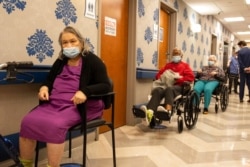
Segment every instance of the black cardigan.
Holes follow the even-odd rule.
[[[94,54],[90,52],[86,52],[82,57],[82,66],[79,85],[79,90],[81,90],[87,97],[88,99],[91,95],[96,94],[103,94],[109,92],[111,89],[111,87],[107,73],[106,67],[102,60]],[[64,57],[66,58],[61,59],[57,59],[52,66],[50,71],[46,79],[42,85],[43,86],[47,86],[49,89],[49,94],[53,88],[53,84],[57,75],[61,73],[64,66],[65,65],[67,64],[68,58]],[[83,112],[87,111],[86,110],[85,107],[85,103],[83,103],[77,106],[80,113],[82,118],[83,118]]]

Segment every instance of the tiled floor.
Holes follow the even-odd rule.
[[[116,141],[117,163],[117,167],[134,167],[138,166],[143,167],[219,167],[231,167],[250,166],[250,105],[245,101],[248,100],[246,95],[244,103],[239,103],[238,95],[234,94],[231,94],[229,104],[226,112],[221,112],[220,108],[217,115],[214,110],[214,99],[213,99],[209,109],[209,114],[207,115],[200,114],[196,127],[191,130],[184,129],[184,130],[181,134],[177,133],[176,114],[171,123],[166,122],[167,129],[161,130],[154,130],[150,129],[142,123],[135,126],[124,126],[116,129]],[[110,139],[110,132],[100,135],[100,141],[88,143],[88,167],[111,167],[112,165]],[[81,147],[75,149],[73,155],[79,157],[72,161],[80,162],[81,156]],[[66,157],[63,161],[68,161]]]
[[[157,130],[150,129],[142,123],[132,126],[124,126],[116,129],[116,145],[117,167],[188,167],[250,167],[250,104],[246,103],[247,96],[244,103],[239,103],[238,95],[232,93],[227,110],[223,112],[219,109],[217,115],[214,110],[214,99],[213,99],[209,109],[209,114],[207,115],[200,114],[196,127],[191,130],[184,129],[184,130],[180,135],[177,131],[176,115],[175,114],[171,123],[165,122],[167,129]],[[112,167],[112,154],[110,132],[102,134],[101,133],[99,141],[89,141],[87,153],[88,157],[87,162],[87,167]],[[73,149],[73,158],[69,159],[66,152],[62,162],[81,162],[82,152],[82,146]],[[46,159],[45,161],[41,161],[39,166],[44,167],[46,166]]]

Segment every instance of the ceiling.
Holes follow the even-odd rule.
[[[237,34],[237,32],[241,32],[250,31],[250,28],[247,26],[250,25],[250,5],[246,4],[245,0],[183,0],[184,2],[194,10],[201,15],[212,15],[218,20],[231,32],[240,40],[245,40],[250,43],[250,34],[246,35],[241,35]],[[224,18],[228,18],[226,17],[242,17],[246,20],[239,22],[225,22]]]

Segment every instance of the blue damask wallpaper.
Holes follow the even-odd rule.
[[[8,61],[13,61],[30,60],[39,65],[50,65],[57,57],[60,50],[58,42],[58,36],[60,32],[64,27],[69,25],[78,28],[82,33],[93,52],[97,53],[98,35],[98,12],[95,19],[91,19],[84,16],[85,10],[85,1],[71,0],[57,0],[53,1],[49,0],[38,1],[30,0],[0,0],[0,23],[1,27],[0,42],[0,63]],[[177,11],[177,20],[176,41],[175,45],[183,50],[184,55],[183,60],[189,63],[194,70],[201,67],[206,61],[207,56],[210,54],[211,34],[215,34],[218,38],[217,45],[217,55],[220,65],[222,60],[222,54],[219,50],[220,46],[227,39],[232,35],[212,16],[201,16],[195,12],[181,0],[137,0],[136,49],[136,63],[137,67],[149,69],[157,69],[158,61],[158,40],[154,35],[155,31],[154,26],[159,24],[159,18],[160,2]],[[198,22],[201,26],[201,33],[193,33],[190,26]],[[100,2],[97,0],[96,5]]]
[[[16,1],[4,0],[0,0],[0,3],[2,3],[3,10],[4,8],[8,14],[10,14],[14,11],[15,11],[16,8],[22,10],[24,10],[26,3],[25,1],[21,1],[17,0]]]
[[[38,1],[28,0],[0,0],[0,22],[1,26],[0,43],[0,64],[11,61],[33,61],[34,64],[39,65],[51,65],[58,56],[60,49],[58,39],[59,34],[65,26],[72,26],[77,28],[85,38],[86,43],[90,46],[90,50],[96,53],[98,25],[97,23],[98,13],[96,13],[96,19],[90,18],[84,16],[85,10],[85,1],[71,0],[57,0],[53,1],[49,0]],[[98,4],[98,0],[95,2]],[[95,5],[96,9],[98,5]],[[94,10],[98,12],[98,9]]]
[[[66,27],[67,26],[71,23],[70,22],[76,23],[77,19],[76,13],[76,9],[73,4],[72,4],[70,0],[63,0],[56,3],[57,7],[55,12],[57,20],[58,19],[62,19],[62,20]]]
[[[217,35],[217,49],[216,54],[218,61],[218,65],[222,66],[223,54],[220,50],[221,45],[225,42],[229,40],[232,34],[228,30],[224,28],[222,24],[216,20],[213,16],[202,16],[194,11],[181,0],[162,0],[160,2],[177,11],[177,26],[176,42],[175,46],[179,48],[183,51],[184,55],[183,60],[190,64],[193,70],[197,70],[207,63],[207,57],[210,55],[212,34]],[[153,38],[153,29],[155,24],[158,25],[160,4],[159,1],[145,0],[137,0],[137,49],[137,53],[136,57],[137,67],[141,68],[150,69],[157,69],[158,65],[158,44],[158,39]],[[197,33],[192,32],[191,25],[200,23],[201,27],[201,32]]]
[[[45,30],[36,30],[35,34],[31,35],[33,36],[28,37],[29,42],[27,46],[26,47],[27,52],[29,55],[30,56],[36,56],[37,60],[38,58],[39,62],[42,62],[48,55],[48,57],[52,57],[54,53],[54,50],[52,45],[53,41],[48,37]]]

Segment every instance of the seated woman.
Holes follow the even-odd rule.
[[[20,160],[24,167],[32,167],[33,160],[33,156],[37,140],[48,143],[47,144],[48,167],[59,167],[64,150],[64,143],[68,129],[73,126],[81,122],[82,122],[80,110],[87,110],[87,120],[91,120],[102,116],[104,105],[102,99],[88,99],[93,94],[100,94],[109,92],[111,88],[105,65],[101,59],[87,50],[87,47],[82,36],[77,30],[72,27],[67,27],[59,34],[59,42],[61,49],[59,57],[53,64],[46,80],[40,88],[38,95],[41,104],[36,107],[24,117],[21,123],[20,137],[19,141],[20,147]]]
[[[182,53],[180,49],[176,48],[174,48],[172,52],[172,62],[168,63],[161,69],[159,71],[156,76],[156,80],[158,80],[164,75],[166,71],[170,70],[177,74],[173,84],[174,85],[168,85],[164,87],[161,86],[153,88],[151,92],[151,98],[147,104],[148,105],[142,105],[141,108],[145,113],[146,117],[146,121],[150,126],[152,129],[155,125],[154,121],[153,116],[158,119],[161,120],[169,120],[171,115],[172,107],[175,97],[176,97],[182,93],[182,85],[186,82],[193,82],[194,80],[194,76],[193,72],[188,64],[182,61],[183,54]],[[161,101],[164,97],[165,98],[165,102],[164,107],[160,105]]]
[[[194,90],[197,94],[199,98],[202,92],[204,92],[204,107],[203,114],[207,114],[208,113],[208,109],[211,99],[213,91],[214,91],[219,84],[219,80],[223,80],[225,78],[225,74],[223,70],[220,67],[216,66],[216,62],[217,60],[215,55],[210,55],[208,58],[208,66],[204,66],[201,70],[197,71],[197,76],[196,76],[199,80],[195,82],[194,89]]]

